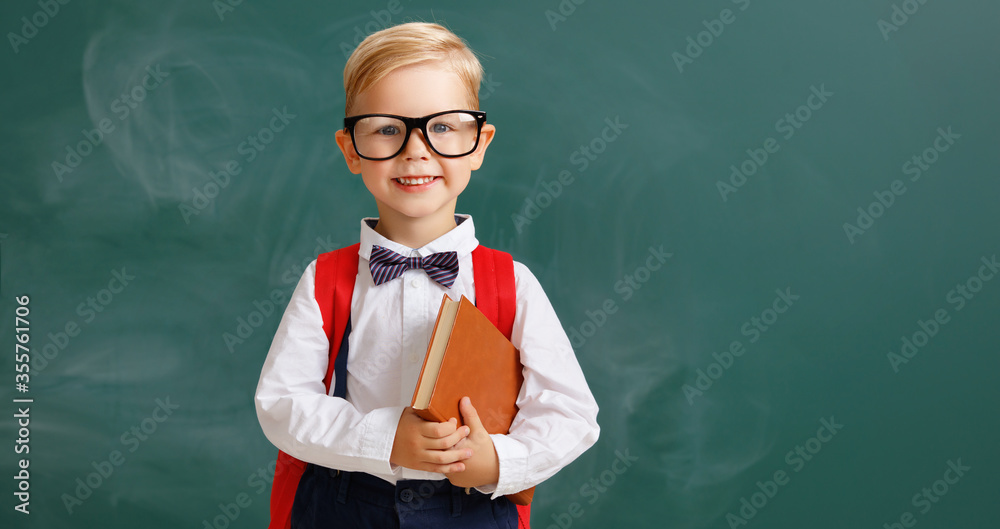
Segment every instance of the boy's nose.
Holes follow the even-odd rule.
[[[413,130],[408,140],[403,153],[404,157],[408,159],[420,159],[429,158],[430,150],[424,137],[421,131],[417,130]]]

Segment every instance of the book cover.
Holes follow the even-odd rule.
[[[516,402],[523,380],[519,351],[464,295],[456,302],[444,295],[411,404],[419,416],[427,420],[443,422],[455,417],[460,425],[464,424],[459,409],[459,401],[464,396],[469,396],[488,432],[492,434],[506,434],[517,412]]]
[[[463,396],[469,396],[489,434],[507,434],[518,410],[516,403],[523,381],[522,367],[517,349],[464,295],[456,302],[444,294],[411,404],[418,416],[430,421],[445,422],[454,416],[460,426],[464,424],[459,408],[459,402]],[[519,506],[531,503],[534,491],[533,487],[506,497]]]

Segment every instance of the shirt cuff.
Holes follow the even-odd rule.
[[[377,408],[368,413],[365,422],[362,439],[361,456],[372,462],[371,472],[381,474],[394,474],[398,472],[400,467],[389,462],[398,423],[404,408],[400,407]]]
[[[481,493],[492,493],[492,499],[496,499],[502,496],[517,493],[529,487],[526,482],[528,469],[528,450],[523,444],[505,435],[499,434],[490,434],[499,460],[499,475],[498,482],[495,486],[489,485],[477,488]]]

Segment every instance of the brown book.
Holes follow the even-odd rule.
[[[489,434],[506,434],[518,410],[516,403],[523,381],[522,366],[519,359],[519,352],[507,338],[463,295],[459,301],[454,301],[444,294],[411,404],[418,416],[430,421],[445,422],[453,417],[463,424],[459,403],[463,396],[469,396]],[[523,505],[530,503],[534,488],[507,497],[516,504]]]

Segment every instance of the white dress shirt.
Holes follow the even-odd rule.
[[[364,219],[361,223],[360,260],[352,298],[346,400],[330,396],[322,385],[329,358],[329,342],[323,330],[320,308],[314,297],[315,260],[307,268],[292,295],[265,360],[256,393],[257,414],[264,433],[275,446],[298,459],[331,468],[369,473],[392,483],[405,479],[445,479],[444,475],[400,467],[389,462],[397,424],[404,407],[409,407],[443,293],[456,300],[462,295],[475,302],[471,251],[478,246],[471,216],[457,215],[458,226],[420,249],[412,249],[392,241],[373,231],[378,219]],[[526,489],[547,479],[595,443],[599,435],[598,408],[560,322],[536,278],[522,263],[514,262],[517,305],[511,341],[520,351],[524,380],[517,402],[519,411],[507,435],[491,435],[499,460],[499,483],[478,488],[497,497]],[[426,256],[436,252],[457,251],[460,273],[450,290],[433,281],[422,269],[406,270],[401,277],[375,287],[368,264],[373,245],[380,245],[407,257]],[[478,410],[486,423],[488,410]]]

